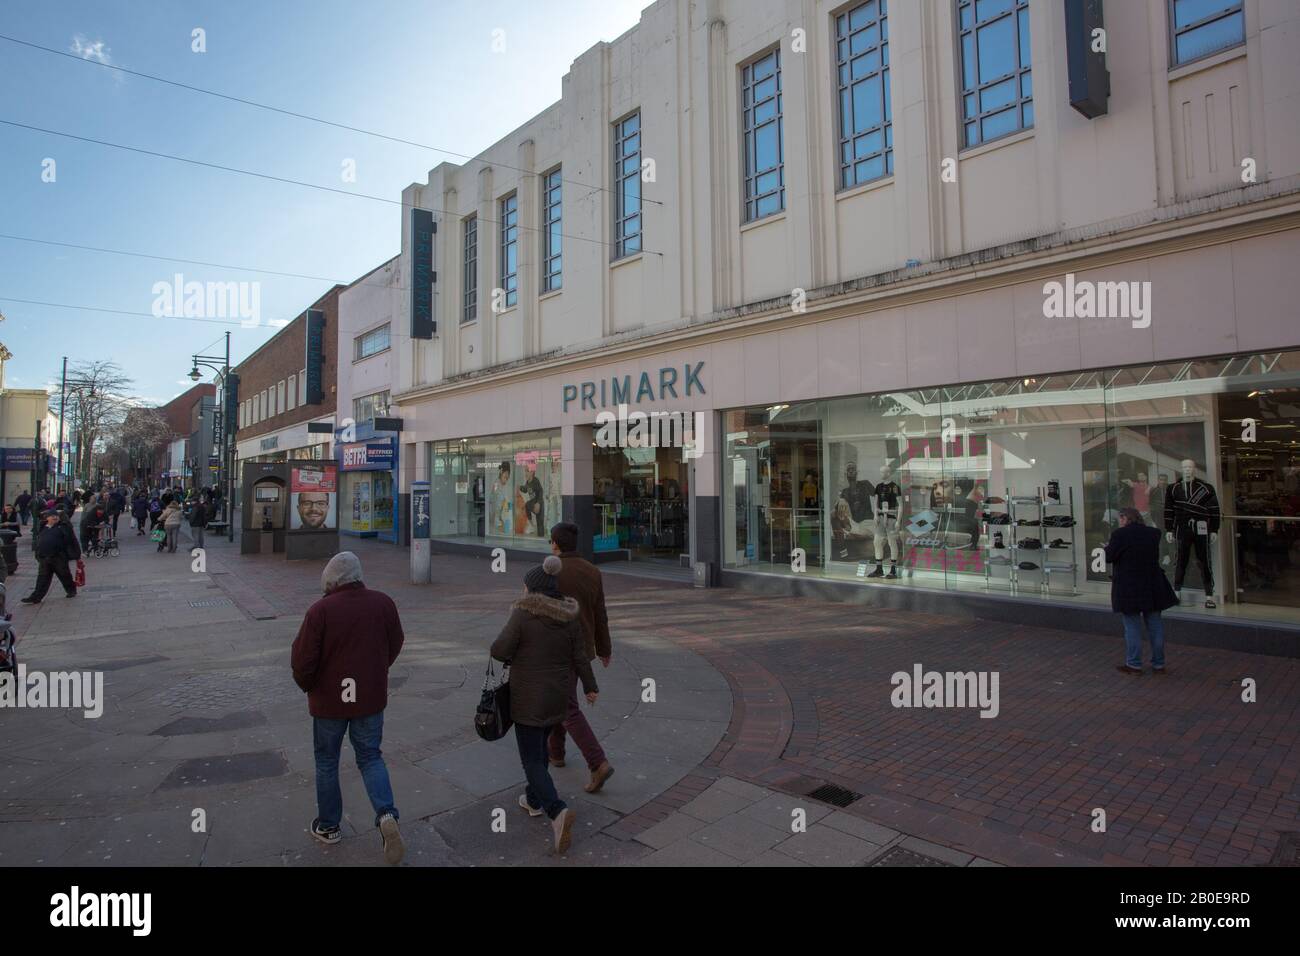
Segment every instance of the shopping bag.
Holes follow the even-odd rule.
[[[74,582],[77,587],[84,587],[86,583],[85,565],[83,560],[79,559],[76,562],[76,569],[74,578]]]
[[[160,543],[166,539],[166,531],[160,527],[154,530],[150,535],[150,539],[155,542]]]
[[[481,697],[474,719],[475,730],[482,739],[492,741],[500,739],[506,735],[513,723],[510,714],[510,706],[508,676],[509,668],[508,663],[503,669],[499,683],[496,681],[492,662],[490,658]]]

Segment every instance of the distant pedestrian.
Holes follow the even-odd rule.
[[[200,548],[204,548],[204,533],[208,518],[208,512],[204,497],[195,499],[191,506],[188,520],[194,545]]]
[[[1135,675],[1143,674],[1142,653],[1143,623],[1151,645],[1152,672],[1157,675],[1166,673],[1162,611],[1177,604],[1177,596],[1159,564],[1160,530],[1145,525],[1137,508],[1125,507],[1119,511],[1119,524],[1105,548],[1106,560],[1112,564],[1112,610],[1122,615],[1126,648],[1126,662],[1116,667],[1122,672]]]
[[[142,490],[137,492],[131,503],[132,515],[136,525],[138,536],[142,536],[146,534],[145,526],[149,515],[149,500]]]
[[[4,505],[3,510],[0,514],[0,530],[10,530],[14,532],[16,536],[21,537],[21,531],[22,523],[20,520],[18,509],[15,505]]]
[[[528,785],[518,804],[531,816],[547,815],[552,824],[555,852],[562,854],[569,848],[575,815],[558,795],[548,769],[548,739],[553,729],[566,720],[575,674],[580,677],[588,704],[596,703],[598,688],[586,653],[579,617],[578,602],[559,593],[557,577],[563,567],[559,558],[553,555],[526,573],[524,596],[514,602],[510,618],[491,647],[491,658],[509,663],[510,715],[514,723],[517,746]]]
[[[604,667],[608,667],[613,654],[600,570],[577,554],[578,528],[569,522],[553,525],[550,538],[552,552],[561,559],[562,568],[558,573],[558,588],[561,593],[576,600],[580,610],[580,619],[586,662],[599,658]],[[591,777],[584,788],[587,793],[599,792],[614,771],[587,720],[580,710],[576,691],[578,675],[576,671],[571,675],[567,714],[562,724],[556,726],[551,733],[548,750],[551,764],[561,767],[565,764],[565,733],[572,737],[586,761]]]
[[[354,553],[346,551],[337,554],[326,564],[321,581],[325,596],[309,608],[291,649],[293,679],[308,696],[308,708],[313,720],[318,817],[311,822],[311,834],[320,842],[333,845],[341,840],[342,795],[339,782],[339,761],[344,735],[348,735],[380,831],[387,863],[398,864],[405,853],[390,781],[381,750],[384,716],[388,701],[388,672],[403,647],[404,637],[396,605],[385,593],[364,587],[360,561]]]
[[[120,514],[126,509],[127,502],[123,490],[115,487],[109,490],[105,504],[105,510],[112,528],[113,537],[117,537]]]
[[[179,539],[179,532],[183,522],[183,510],[181,504],[173,499],[163,510],[160,516],[160,522],[165,532],[164,541],[160,543],[159,551],[165,545],[168,553],[176,553]]]
[[[76,585],[69,568],[69,562],[79,560],[81,552],[70,524],[65,521],[58,511],[50,510],[44,513],[45,525],[35,537],[35,552],[38,565],[38,573],[33,593],[21,600],[25,604],[40,604],[48,591],[52,578],[57,576],[68,598],[76,597]]]
[[[23,526],[26,526],[29,520],[31,512],[31,504],[33,497],[27,490],[23,490],[17,497],[15,503],[20,517],[20,521]]]
[[[149,531],[152,532],[158,525],[164,505],[163,505],[159,496],[156,494],[150,499],[149,506],[150,526]]]

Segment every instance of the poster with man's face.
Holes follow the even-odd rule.
[[[337,527],[336,514],[337,479],[336,466],[330,465],[296,467],[291,470],[290,497],[290,530],[310,531],[315,530],[333,530]]]

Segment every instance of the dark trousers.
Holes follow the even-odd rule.
[[[110,515],[113,538],[117,536],[118,526],[120,516],[120,512],[115,512]]]
[[[525,796],[530,807],[543,809],[547,816],[553,821],[567,806],[559,797],[549,772],[547,746],[547,741],[551,728],[528,726],[515,722],[516,739],[522,766],[526,775],[527,785]]]
[[[571,685],[564,721],[551,729],[548,742],[550,757],[558,760],[564,758],[565,752],[566,733],[571,736],[581,752],[590,770],[595,771],[608,759],[581,709],[578,697],[578,688],[579,676],[575,670],[571,675]]]
[[[53,577],[57,576],[67,594],[72,595],[76,594],[76,586],[69,567],[67,558],[62,555],[38,561],[39,569],[35,587],[30,597],[39,602],[48,592]]]
[[[1176,534],[1177,557],[1174,589],[1179,591],[1182,587],[1191,552],[1194,549],[1203,583],[1203,588],[1207,596],[1214,594],[1214,584],[1207,540],[1207,536],[1198,534],[1192,529],[1180,528]]]

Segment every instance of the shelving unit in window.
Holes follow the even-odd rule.
[[[1043,591],[1050,594],[1052,574],[1070,574],[1071,595],[1078,595],[1077,541],[1075,536],[1076,522],[1073,488],[1070,487],[1067,501],[1044,499],[1043,508],[1046,513],[1046,520],[1057,520],[1060,524],[1042,525],[1044,554],[1043,569]],[[1052,549],[1048,540],[1050,530],[1053,535],[1060,538],[1069,547]],[[1054,551],[1062,555],[1062,560],[1057,560],[1049,557]],[[1068,534],[1057,534],[1057,532],[1068,532]]]
[[[1043,514],[1043,502],[1041,496],[1008,495],[1011,536],[1011,579],[1015,590],[1019,588],[1021,571],[1043,574],[1041,533]],[[1032,569],[1020,568],[1021,562],[1030,562],[1037,566]],[[1037,547],[1026,547],[1026,541],[1037,541]],[[1027,530],[1020,529],[1033,529],[1032,534]],[[1021,521],[1028,522],[1022,525]]]
[[[1007,496],[996,502],[985,501],[983,510],[980,515],[982,530],[985,538],[984,553],[984,573],[986,590],[990,587],[992,580],[990,571],[993,566],[1004,566],[1008,568],[1007,587],[1014,587],[1012,549],[1007,543],[1012,525],[1010,513],[1010,490],[1006,489],[1003,493]],[[1003,544],[1001,548],[995,547],[995,535],[1002,533]]]

